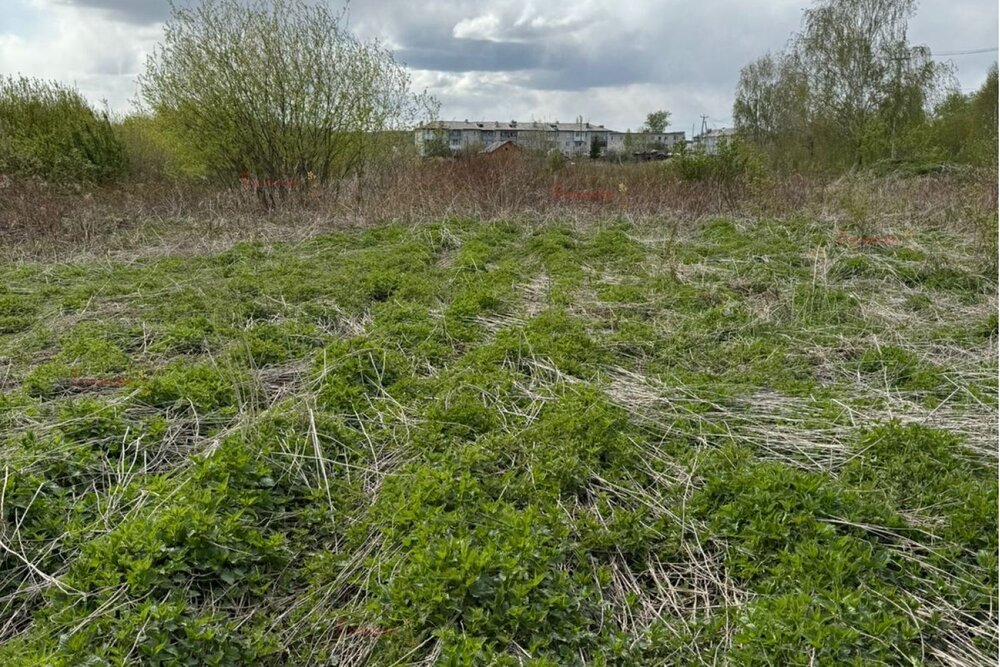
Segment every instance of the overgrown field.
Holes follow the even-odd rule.
[[[0,665],[716,664],[763,665],[991,664],[997,652],[997,298],[995,246],[980,247],[974,235],[899,222],[877,232],[792,216],[779,222],[717,219],[679,229],[665,222],[578,224],[489,223],[464,220],[343,232],[292,243],[238,245],[217,255],[0,264]]]

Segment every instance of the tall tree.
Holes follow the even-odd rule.
[[[927,47],[910,47],[907,40],[908,21],[915,12],[916,0],[827,0],[804,12],[803,29],[797,40],[797,50],[809,80],[811,112],[813,116],[828,121],[830,128],[842,135],[849,159],[857,164],[863,163],[865,155],[864,144],[874,125],[882,123],[881,132],[889,134],[890,150],[894,150],[894,139],[907,118],[922,111],[940,69],[932,62]]]
[[[774,56],[768,55],[742,69],[734,106],[734,122],[748,136],[786,151],[790,145],[807,146],[809,155],[821,154],[826,162],[856,166],[881,157],[896,157],[900,137],[914,124],[923,122],[938,93],[949,81],[950,68],[932,61],[927,47],[910,47],[907,38],[908,21],[915,11],[915,0],[821,0],[804,12],[801,32],[793,38],[789,52]]]
[[[955,90],[943,100],[934,111],[934,118],[930,124],[927,150],[931,159],[946,160],[988,166],[997,164],[998,128],[998,77],[996,63],[989,70],[986,80],[979,90],[967,95]]]
[[[972,109],[974,116],[974,131],[982,148],[980,158],[984,164],[996,165],[998,154],[998,99],[998,67],[996,63],[990,68],[986,79],[981,87],[972,97]]]
[[[652,133],[663,133],[668,126],[671,113],[665,109],[647,113],[646,122],[641,131]]]
[[[745,138],[782,154],[789,166],[796,166],[804,156],[808,157],[812,144],[808,123],[809,113],[808,105],[809,89],[804,70],[794,55],[784,54],[773,55],[769,53],[741,69],[733,111],[734,123]]]

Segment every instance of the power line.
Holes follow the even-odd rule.
[[[985,48],[969,50],[930,52],[924,54],[929,57],[938,57],[979,54],[999,51],[998,47]],[[922,53],[918,52],[914,52],[907,55],[903,56],[889,58],[889,60],[900,61],[910,60],[918,55],[925,55]]]
[[[968,55],[986,53],[999,51],[998,47],[991,47],[987,48],[967,50],[943,51],[944,52],[931,53],[930,56],[947,56]]]

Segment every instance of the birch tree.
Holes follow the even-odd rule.
[[[898,139],[908,127],[924,122],[938,95],[951,81],[949,66],[935,63],[927,47],[908,44],[908,22],[917,8],[915,0],[821,0],[804,12],[801,32],[794,36],[786,53],[762,57],[742,70],[734,105],[734,121],[745,134],[781,153],[801,148],[810,158],[840,166],[860,166],[877,159],[897,157]]]

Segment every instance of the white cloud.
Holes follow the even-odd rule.
[[[6,73],[56,80],[74,85],[92,102],[106,100],[111,108],[120,111],[128,109],[135,94],[135,82],[147,55],[163,34],[159,25],[139,26],[109,19],[103,12],[62,5],[49,5],[37,2],[37,9],[44,10],[47,21],[26,36],[10,33],[0,34],[0,65]]]
[[[494,14],[487,14],[469,19],[463,19],[456,23],[452,31],[452,35],[457,39],[474,39],[490,41],[502,41],[499,35],[500,21]]]

